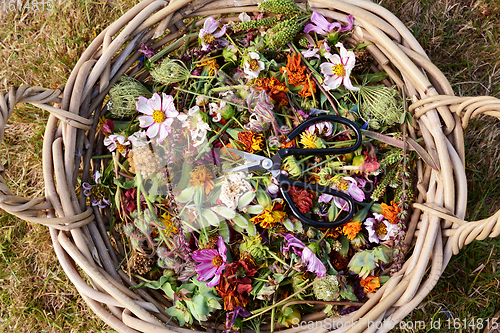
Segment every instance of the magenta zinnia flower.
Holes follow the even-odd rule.
[[[171,130],[170,126],[174,120],[179,114],[174,105],[172,96],[163,93],[161,98],[159,94],[155,93],[149,100],[141,95],[136,103],[137,111],[144,113],[146,115],[138,117],[140,124],[138,125],[142,128],[148,128],[146,133],[149,138],[154,138],[159,135],[158,141],[161,142],[167,137]]]
[[[200,30],[199,34],[199,38],[201,41],[202,46],[202,50],[204,51],[208,50],[209,46],[216,41],[216,38],[222,37],[226,32],[226,25],[222,25],[220,32],[214,32],[219,28],[220,20],[216,20],[212,17],[209,17],[205,20],[203,29]],[[217,41],[222,41],[221,39]]]
[[[213,279],[206,285],[211,288],[219,284],[221,274],[226,267],[226,262],[227,258],[226,255],[227,249],[222,238],[219,235],[217,243],[218,250],[212,249],[208,249],[198,250],[193,253],[192,257],[196,262],[201,263],[194,268],[199,275],[197,279],[199,281],[208,281],[209,279]]]
[[[307,271],[316,273],[319,278],[326,276],[326,268],[324,265],[309,247],[305,246],[300,240],[289,234],[285,234],[285,238],[287,245],[283,245],[283,251],[289,251],[291,247],[296,254],[300,256],[302,260],[307,266]]]
[[[342,83],[348,90],[359,90],[359,88],[353,86],[350,79],[350,74],[355,65],[355,56],[353,51],[347,51],[341,42],[340,42],[335,45],[340,49],[340,55],[327,53],[324,55],[330,62],[325,62],[320,65],[321,71],[325,76],[323,87],[327,90],[337,89]]]
[[[311,17],[311,23],[309,23],[305,26],[304,31],[306,33],[313,31],[321,35],[327,35],[333,31],[339,32],[350,31],[353,25],[353,19],[354,21],[352,14],[346,17],[348,24],[348,26],[344,28],[342,26],[339,22],[335,22],[331,23],[322,15],[314,10]]]

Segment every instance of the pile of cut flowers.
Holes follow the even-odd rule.
[[[110,211],[112,243],[123,258],[119,268],[142,282],[135,288],[159,289],[171,305],[164,310],[180,325],[195,328],[206,327],[235,332],[248,328],[270,330],[297,325],[310,314],[322,311],[325,316],[341,316],[355,311],[401,267],[406,253],[405,234],[410,204],[413,199],[412,174],[418,155],[407,144],[406,127],[412,122],[405,109],[405,98],[389,81],[385,72],[371,72],[372,59],[364,44],[354,45],[350,36],[354,18],[348,15],[343,22],[332,21],[289,0],[268,0],[259,5],[260,13],[243,13],[237,18],[205,17],[203,26],[196,29],[194,20],[188,24],[186,34],[162,50],[154,50],[143,44],[139,77],[148,72],[147,79],[140,81],[124,76],[110,90],[105,114],[99,124],[98,137],[103,144],[99,156],[94,156],[94,181],[82,183],[81,190],[92,205]],[[350,129],[328,121],[315,123],[294,139],[289,141],[286,135],[303,122],[321,115],[334,115],[347,118],[363,129],[362,145],[354,152],[338,155],[288,155],[281,164],[281,174],[288,178],[333,189],[351,196],[356,204],[351,208],[343,199],[306,188],[292,186],[286,189],[292,203],[284,200],[278,181],[268,172],[227,172],[223,171],[245,163],[232,149],[271,158],[282,148],[321,149],[350,145],[355,139]],[[331,228],[314,227],[304,223],[291,212],[291,203],[305,216],[319,222],[336,222],[353,209],[353,217],[344,224]]]

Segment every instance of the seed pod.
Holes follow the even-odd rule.
[[[269,31],[264,38],[266,46],[273,48],[278,48],[284,45],[293,40],[293,39],[301,29],[302,25],[303,24],[299,24],[298,19],[288,19],[290,20],[285,20],[279,23],[269,30]]]
[[[269,27],[273,26],[277,23],[278,19],[275,17],[271,17],[269,18],[254,20],[247,22],[241,22],[236,25],[235,26],[233,30],[236,31],[245,31],[262,27]]]
[[[259,4],[258,8],[260,11],[264,11],[273,13],[278,14],[293,14],[301,11],[301,8],[297,6],[293,0],[268,0]]]

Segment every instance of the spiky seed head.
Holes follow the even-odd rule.
[[[277,14],[293,14],[301,11],[301,8],[297,6],[293,0],[268,0],[259,4],[258,8],[260,11],[264,11]]]

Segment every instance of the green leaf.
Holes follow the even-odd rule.
[[[208,209],[204,209],[202,210],[204,219],[211,225],[216,227],[219,226],[220,220],[218,216],[212,210]]]
[[[385,72],[380,72],[376,73],[370,73],[362,75],[359,76],[363,77],[363,82],[366,83],[373,83],[382,81],[388,77],[388,74]]]
[[[194,192],[194,187],[190,186],[182,191],[177,197],[176,200],[180,203],[185,203],[192,199]]]
[[[255,225],[252,223],[250,223],[247,227],[246,229],[249,235],[252,236],[256,236],[257,232]]]
[[[353,50],[356,50],[364,48],[367,46],[374,44],[372,43],[360,43],[362,44],[358,44]]]
[[[235,214],[237,215],[231,220],[236,223],[235,224],[244,229],[245,228],[249,225],[249,221],[243,216],[239,214]]]
[[[218,232],[224,241],[224,242],[229,243],[230,239],[230,232],[226,221],[224,220],[222,220],[221,222],[220,220]]]
[[[344,299],[347,299],[354,302],[358,302],[358,300],[356,296],[353,291],[352,286],[348,284],[346,284],[346,286],[340,289],[340,297]]]
[[[242,132],[244,130],[240,129],[232,128],[227,128],[226,131],[234,140],[239,140],[238,135],[238,133]]]

